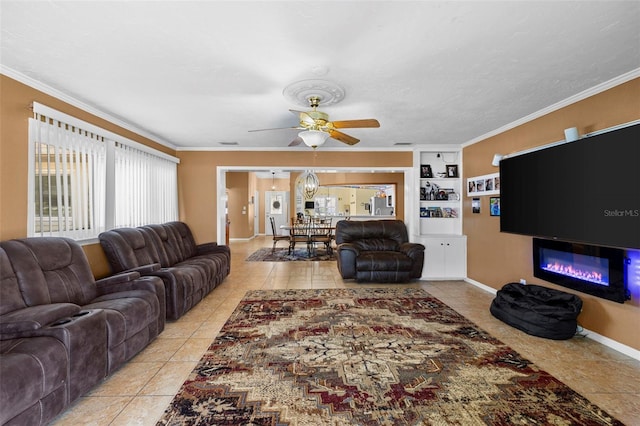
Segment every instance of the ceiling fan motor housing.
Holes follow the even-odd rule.
[[[328,114],[317,110],[312,110],[314,111],[302,112],[300,114],[300,125],[308,129],[315,130],[325,129],[329,120]]]

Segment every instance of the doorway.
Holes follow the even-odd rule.
[[[265,191],[265,234],[268,235],[274,235],[273,234],[270,224],[270,218],[273,217],[276,225],[276,233],[280,231],[280,226],[289,224],[289,192],[283,191]]]
[[[236,172],[263,171],[270,174],[274,167],[288,172],[295,171],[300,172],[306,170],[313,170],[317,172],[323,171],[326,173],[330,171],[316,167],[306,167],[279,165],[272,166],[240,166],[228,165],[216,167],[216,196],[218,200],[226,201],[225,192],[226,190],[227,172]],[[414,224],[415,218],[413,213],[416,209],[412,204],[414,188],[410,183],[414,181],[414,167],[401,167],[399,168],[394,168],[392,172],[403,174],[405,184],[399,188],[395,198],[397,202],[393,203],[398,207],[397,200],[403,199],[403,214],[397,218],[404,219],[410,236],[419,223]],[[218,202],[216,209],[216,220],[217,224],[216,229],[217,237],[216,241],[220,244],[225,244],[225,202]],[[358,173],[390,173],[389,167],[338,167],[336,168],[331,168],[330,172],[349,173],[353,172]],[[265,234],[270,231],[270,226],[266,221]],[[267,214],[262,215],[268,221]],[[290,198],[286,200],[288,204],[291,202]],[[286,215],[290,215],[289,208]],[[289,216],[287,216],[286,220],[288,224]]]

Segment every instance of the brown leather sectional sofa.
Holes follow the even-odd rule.
[[[225,279],[230,271],[230,253],[228,247],[211,243],[197,245],[188,226],[180,221],[165,224],[111,230],[100,235],[100,240],[115,275],[96,281],[82,248],[75,241],[64,238],[28,238],[0,242],[0,425],[46,425],[72,403],[146,347],[164,328],[166,319],[178,319]]]
[[[73,240],[62,238],[29,238],[1,242],[0,248],[0,425],[46,425],[70,404],[142,350],[165,328],[165,290],[162,280],[157,277],[141,277],[139,273],[128,273],[95,281],[87,259],[81,247]]]
[[[230,272],[230,251],[228,246],[214,243],[196,244],[190,228],[185,223],[176,221],[163,224],[143,226],[136,228],[120,228],[107,231],[99,235],[100,242],[114,273],[129,271],[136,271],[148,276],[157,276],[163,280],[166,291],[166,318],[172,320],[178,319],[187,312],[223,281]]]
[[[387,282],[405,282],[421,277],[424,260],[424,251],[425,247],[421,244],[409,242],[406,226],[402,220],[386,220],[352,221],[343,220],[336,223],[337,265],[343,279],[354,279],[358,281]]]

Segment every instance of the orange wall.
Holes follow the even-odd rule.
[[[325,167],[329,168],[348,167],[383,167],[388,169],[412,167],[412,153],[408,151],[398,152],[338,152],[305,150],[307,151],[267,151],[263,152],[251,151],[178,151],[177,156],[182,160],[178,168],[179,196],[181,220],[189,224],[198,242],[217,241],[216,216],[217,206],[216,193],[216,168],[234,166],[250,169],[254,167],[281,167],[286,168]],[[234,238],[245,238],[249,233],[248,229],[250,218],[238,218],[236,210],[232,215],[237,219],[232,221],[230,234]],[[403,173],[387,174],[396,175],[403,179]],[[237,228],[235,223],[242,223],[243,228]],[[402,191],[403,186],[398,186],[398,193]],[[398,215],[403,214],[398,205]],[[260,229],[264,229],[263,218]],[[253,194],[246,194],[247,198]],[[248,198],[241,202],[246,203]]]
[[[507,154],[542,145],[563,140],[565,128],[577,127],[581,135],[620,124],[640,119],[640,78],[593,96],[505,132],[464,148],[463,153],[464,162],[463,179],[498,172],[498,168],[490,166],[494,153]],[[465,197],[463,204],[463,229],[468,238],[467,274],[469,278],[497,289],[510,282],[516,282],[523,278],[532,283],[537,283],[567,291],[572,291],[533,277],[531,261],[531,237],[503,233],[499,233],[499,218],[489,216],[488,196],[481,197],[481,199],[481,214],[471,214],[471,197]],[[576,292],[584,301],[583,311],[579,318],[580,324],[588,329],[636,349],[640,350],[640,334],[637,330],[640,319],[640,295],[635,293],[631,301],[621,304]]]

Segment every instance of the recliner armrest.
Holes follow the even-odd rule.
[[[400,251],[408,255],[409,257],[414,258],[417,256],[422,256],[425,250],[425,246],[419,243],[406,242],[400,245]]]
[[[26,336],[38,330],[63,318],[69,317],[80,312],[81,307],[75,304],[69,303],[52,303],[54,304],[39,305],[23,308],[0,316],[0,339],[7,339]]]
[[[353,252],[354,256],[358,257],[357,256],[361,253],[358,247],[352,243],[343,243],[338,245],[337,250],[343,250]]]
[[[127,282],[131,281],[140,277],[142,275],[136,271],[129,271],[103,278],[99,280],[96,280],[96,285],[103,286],[115,284]]]
[[[204,254],[220,252],[229,254],[230,250],[228,246],[224,245],[220,245],[215,242],[211,242],[207,243],[203,243],[196,246],[196,251],[197,255],[202,255]]]
[[[141,275],[148,275],[162,268],[160,263],[153,263],[151,264],[143,265],[138,267],[127,270],[126,272],[137,272]]]
[[[160,300],[164,298],[164,287],[161,283],[161,280],[156,277],[150,276],[141,276],[139,272],[128,272],[101,279],[96,281],[98,293],[101,296],[112,293],[135,290],[145,290],[150,291],[158,295]],[[158,266],[153,268],[153,271],[160,269],[159,264],[153,264]]]
[[[360,252],[359,248],[355,245],[351,243],[343,243],[338,245],[336,250],[337,254],[337,265],[341,275],[344,279],[356,278],[357,271],[356,270],[356,258],[359,256]]]

